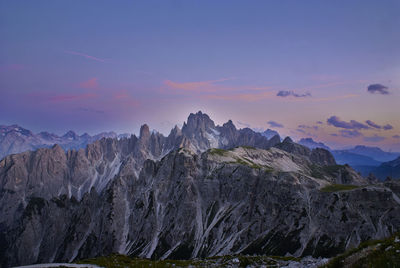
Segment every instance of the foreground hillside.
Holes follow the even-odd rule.
[[[132,258],[120,255],[115,255],[79,261],[80,264],[95,264],[104,267],[114,268],[131,267],[185,267],[189,266],[196,267],[258,267],[262,266],[281,267],[305,267],[336,268],[350,268],[355,267],[364,268],[372,267],[387,268],[400,266],[400,233],[397,233],[387,238],[379,240],[369,240],[362,243],[357,247],[349,250],[342,254],[330,259],[322,258],[312,258],[308,257],[302,258],[287,257],[267,256],[248,256],[241,255],[223,256],[203,259],[189,260],[165,260],[161,261]]]
[[[387,268],[400,266],[400,233],[396,233],[390,237],[379,240],[369,240],[362,243],[357,247],[349,250],[330,259],[324,258],[314,258],[308,257],[300,258],[290,257],[268,256],[262,255],[258,256],[240,255],[231,255],[211,257],[211,258],[187,260],[156,260],[133,258],[127,256],[115,254],[107,256],[77,261],[76,264],[41,264],[31,267],[92,267],[90,266],[98,267],[117,268],[140,267],[217,267],[253,267],[268,266],[275,267],[330,268],[374,267]]]
[[[400,267],[400,233],[393,234],[391,237],[379,240],[372,240],[366,241],[362,243],[356,248],[350,250],[330,260],[323,268],[357,267],[366,267],[378,267],[383,268],[396,267]]]

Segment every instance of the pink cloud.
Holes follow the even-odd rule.
[[[167,86],[160,89],[168,94],[177,94],[181,96],[186,93],[190,97],[198,97],[208,99],[235,100],[239,100],[239,99],[251,101],[255,98],[259,98],[260,96],[264,99],[266,94],[270,95],[270,92],[265,93],[273,88],[269,86],[240,85],[234,85],[218,84],[218,82],[222,82],[234,79],[236,78],[224,78],[216,80],[201,81],[191,82],[175,82],[170,80],[166,80],[162,83]],[[224,92],[227,94],[221,95],[217,94],[213,95],[204,95],[204,93],[218,93],[220,92]],[[235,92],[235,94],[230,96],[226,95],[230,92],[233,93]],[[196,96],[193,96],[193,92]],[[258,93],[251,93],[256,92]]]
[[[92,78],[88,80],[80,83],[79,86],[81,88],[90,89],[94,89],[98,87],[98,83],[97,81],[98,79],[96,78]]]
[[[105,62],[106,60],[86,54],[74,51],[64,51],[64,53],[74,55],[81,56],[87,59],[88,59],[100,62]]]
[[[97,95],[92,93],[87,93],[85,94],[67,95],[59,95],[51,97],[50,98],[49,100],[52,102],[62,102],[73,101],[77,101],[82,100],[89,99],[97,97]]]
[[[113,98],[117,100],[122,100],[126,99],[131,98],[131,96],[127,90],[120,90],[113,94]]]
[[[176,82],[169,80],[165,80],[164,83],[167,86],[172,89],[187,90],[189,91],[194,90],[200,90],[205,91],[214,90],[217,88],[215,87],[221,88],[220,85],[215,85],[215,83],[219,82],[223,82],[232,79],[226,78],[221,78],[223,79],[205,81],[185,82]]]
[[[113,99],[117,101],[120,104],[134,106],[136,106],[140,104],[138,100],[133,97],[127,90],[121,90],[113,95]]]

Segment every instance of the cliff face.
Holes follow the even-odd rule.
[[[0,163],[0,264],[6,266],[45,262],[66,261],[103,255],[114,252],[149,258],[188,258],[240,253],[251,254],[330,256],[370,238],[383,237],[399,229],[400,185],[396,182],[366,186],[368,182],[347,166],[336,165],[330,153],[322,149],[310,150],[287,139],[280,144],[278,136],[268,139],[248,129],[237,130],[231,121],[217,127],[205,114],[192,114],[182,129],[174,128],[168,137],[150,131],[147,125],[142,126],[139,137],[134,136],[120,139],[101,139],[83,149],[65,152],[60,146],[5,157]],[[325,191],[326,187],[333,184],[357,185],[346,191]]]
[[[283,255],[288,253],[298,256],[306,255],[329,256],[340,252],[366,239],[382,237],[400,228],[400,186],[395,182],[370,186],[361,186],[365,182],[362,178],[349,175],[348,183],[361,187],[349,191],[327,192],[320,190],[340,179],[329,168],[312,163],[309,159],[274,148],[266,150],[239,147],[229,151],[213,149],[199,155],[188,149],[183,148],[167,154],[161,161],[145,160],[138,176],[128,170],[129,162],[120,165],[120,173],[107,182],[103,188],[92,188],[82,194],[80,200],[67,194],[48,191],[26,194],[25,205],[21,202],[11,215],[12,208],[21,193],[17,191],[21,185],[2,184],[2,215],[7,215],[8,222],[1,221],[1,244],[6,245],[1,257],[4,266],[40,262],[69,261],[117,252],[136,256],[156,258],[181,258],[202,257],[234,253]],[[66,171],[71,172],[63,163],[71,163],[71,156],[62,154],[60,148],[54,147],[47,161],[41,160],[43,173],[51,164],[54,170],[64,170],[42,175],[44,185],[57,183],[57,178]],[[75,157],[86,159],[75,163],[100,163],[105,159],[111,164],[117,157],[112,152],[119,148],[110,141],[81,153],[84,157],[76,153]],[[320,171],[318,178],[312,176],[316,165]],[[76,178],[85,168],[74,170]]]

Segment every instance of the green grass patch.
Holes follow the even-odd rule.
[[[223,149],[215,148],[212,149],[211,148],[209,153],[212,155],[214,155],[225,156],[228,151]]]
[[[342,191],[346,191],[358,188],[360,187],[355,185],[336,184],[331,184],[331,185],[326,186],[320,189],[323,192],[333,192]]]
[[[301,258],[297,258],[292,256],[271,256],[272,259],[278,260],[289,261],[293,261],[300,262],[301,260]]]
[[[234,255],[216,256],[203,259],[181,260],[155,260],[135,258],[117,254],[113,254],[109,256],[87,259],[75,262],[79,264],[94,264],[102,267],[113,268],[147,267],[155,267],[159,268],[170,267],[233,267],[231,266],[240,267],[255,266],[255,267],[268,265],[279,266],[282,262],[293,261],[299,261],[299,259],[292,257],[270,256],[252,256]]]
[[[245,149],[256,150],[256,148],[251,146],[240,146]]]
[[[236,158],[235,157],[236,161],[232,161],[228,163],[233,164],[237,164],[247,166],[254,169],[263,169],[266,173],[270,173],[274,171],[272,167],[261,165],[255,163],[251,160],[245,157],[242,158]]]
[[[139,267],[161,267],[159,268],[168,267],[186,267],[190,265],[196,265],[196,260],[155,260],[147,259],[133,258],[123,255],[115,254],[111,254],[113,255],[83,260],[76,262],[79,264],[94,264],[102,267],[111,268]]]
[[[250,160],[246,158],[236,158],[236,161],[234,162],[230,162],[230,163],[242,165],[250,167],[254,169],[261,169],[264,167],[262,166],[257,164]]]

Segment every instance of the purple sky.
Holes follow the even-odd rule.
[[[190,112],[201,110],[210,115],[219,125],[231,118],[238,128],[248,126],[259,129],[273,128],[294,138],[311,137],[335,147],[343,147],[355,144],[379,146],[387,150],[400,150],[400,4],[399,0],[371,1],[367,0],[351,1],[177,1],[56,1],[0,1],[0,124],[19,124],[36,132],[46,130],[61,134],[71,129],[79,133],[109,131],[137,133],[141,123],[148,123],[151,128],[167,133],[176,124],[182,124]]]

